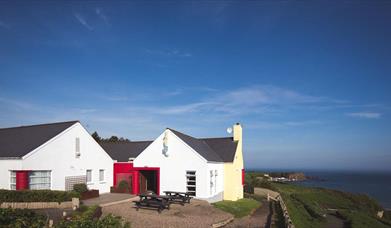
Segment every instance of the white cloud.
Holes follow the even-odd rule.
[[[82,25],[87,29],[91,31],[93,30],[93,27],[87,23],[87,22],[84,17],[80,14],[78,13],[74,13],[74,17],[78,20],[78,22]]]
[[[281,107],[286,106],[327,103],[334,103],[334,101],[328,98],[305,95],[294,91],[272,86],[252,86],[248,87],[243,87],[227,91],[219,91],[209,96],[196,102],[173,107],[174,112],[166,112],[170,114],[178,114],[199,112],[203,111],[223,113],[231,115],[237,115],[249,113],[256,113],[269,112],[275,109],[281,109]]]
[[[379,119],[382,115],[381,113],[373,112],[356,112],[352,113],[348,113],[345,115],[352,117],[358,118],[375,119]]]
[[[154,55],[162,56],[173,57],[181,57],[186,58],[194,56],[189,52],[183,51],[182,51],[178,49],[174,48],[170,48],[172,49],[155,50],[149,49],[145,49],[145,51],[147,54]]]
[[[98,8],[95,8],[95,12],[99,18],[100,18],[104,21],[106,25],[109,25],[109,21],[107,16],[105,16],[107,15],[103,13],[102,9]]]

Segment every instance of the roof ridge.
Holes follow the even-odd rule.
[[[108,141],[102,141],[98,143],[105,143],[116,144],[120,144],[135,143],[142,143],[153,142],[153,140],[143,140],[141,141],[127,141],[129,142],[125,141],[118,141],[114,142]]]
[[[233,137],[231,136],[229,137],[214,137],[202,138],[198,138],[202,140],[209,139],[233,139]]]
[[[25,125],[14,127],[12,127],[0,128],[0,130],[16,129],[19,128],[27,128],[32,127],[43,126],[59,124],[72,123],[72,122],[75,123],[79,122],[80,124],[80,121],[78,120],[75,120],[71,121],[67,121],[59,122],[49,123],[39,124],[29,125]]]

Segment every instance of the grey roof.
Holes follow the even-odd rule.
[[[211,148],[217,153],[224,162],[233,162],[237,147],[237,142],[233,141],[233,137],[226,137],[222,138],[205,138],[203,139],[209,146]]]
[[[68,122],[64,122],[44,124],[36,125],[15,127],[9,128],[4,128],[0,129],[0,157],[7,158],[20,158],[32,151],[76,123],[80,121],[70,121]]]
[[[119,162],[128,162],[130,157],[131,158],[135,158],[148,146],[153,142],[151,141],[138,141],[134,142],[101,142],[99,143],[102,147],[109,155],[113,160],[117,160]]]
[[[237,142],[234,142],[232,137],[224,138],[202,138],[204,139],[195,138],[177,131],[169,128],[169,129],[183,141],[191,147],[203,157],[208,161],[219,162],[233,162],[234,156],[236,152]]]

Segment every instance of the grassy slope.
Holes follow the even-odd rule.
[[[257,208],[261,205],[260,202],[256,201],[257,200],[244,198],[236,201],[221,201],[213,204],[215,207],[232,214],[237,218],[245,216],[250,214],[253,209]]]
[[[285,184],[273,183],[273,186],[278,189],[287,205],[289,212],[294,224],[299,228],[304,227],[321,227],[325,225],[326,221],[322,215],[327,213],[327,208],[337,209],[349,222],[351,227],[357,228],[362,227],[391,227],[379,221],[375,216],[376,212],[381,209],[377,202],[365,195],[353,194],[344,192],[325,189],[303,187],[290,184]]]

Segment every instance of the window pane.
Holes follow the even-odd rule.
[[[100,181],[104,181],[104,170],[100,169],[102,170],[99,170],[99,179]]]
[[[91,182],[92,180],[92,170],[87,170],[86,174],[87,182]]]
[[[189,195],[196,196],[196,172],[194,171],[188,171],[186,172],[187,184],[187,193],[189,193]]]
[[[16,190],[16,172],[14,171],[10,171],[10,189],[12,190]]]
[[[34,190],[37,189],[50,189],[51,181],[51,176],[50,178],[51,171],[33,171],[29,172],[29,188]]]

